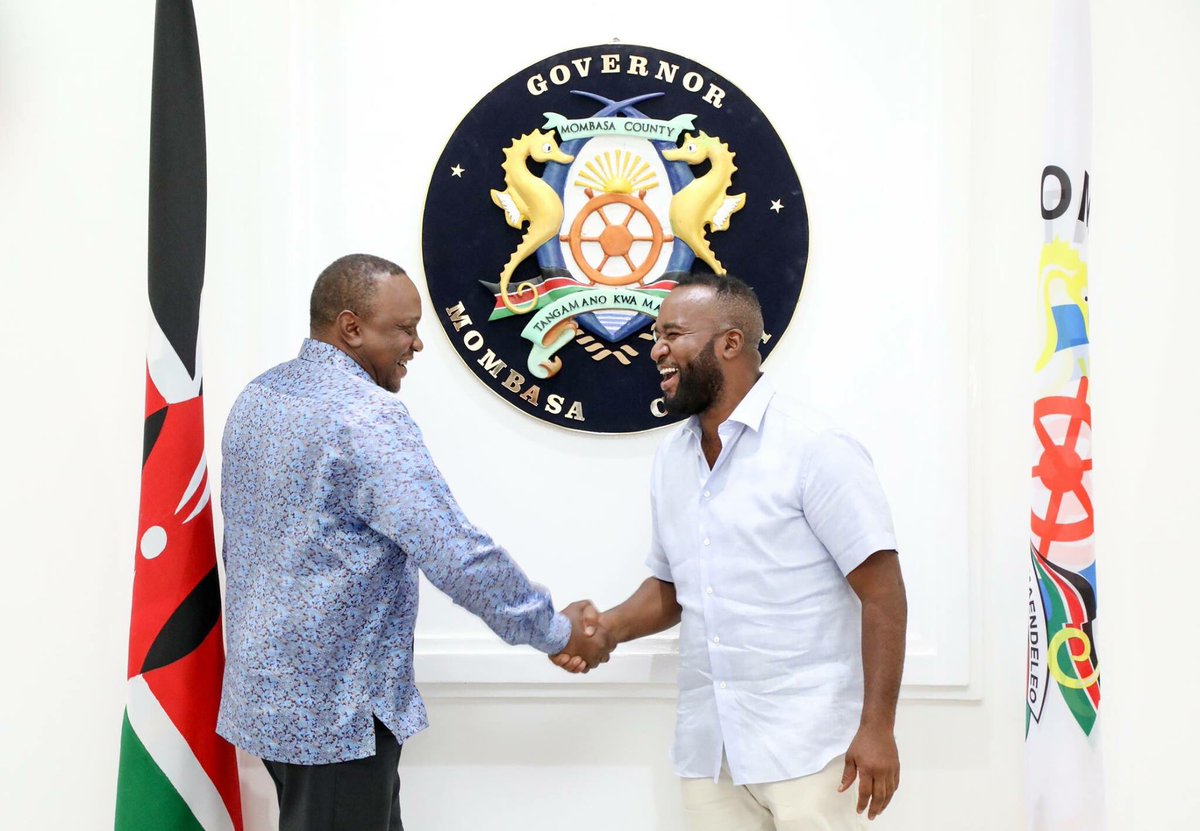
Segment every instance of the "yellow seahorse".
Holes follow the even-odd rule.
[[[518,294],[528,291],[534,292],[532,300],[518,308],[509,298],[508,284],[517,266],[540,246],[557,236],[562,224],[564,212],[562,202],[553,188],[531,173],[526,166],[526,160],[531,157],[538,162],[553,161],[568,165],[575,157],[561,151],[552,133],[535,130],[517,139],[503,152],[505,159],[501,166],[505,173],[504,179],[506,187],[504,191],[490,190],[492,201],[505,212],[506,221],[511,227],[519,229],[527,220],[529,224],[518,246],[501,272],[500,281],[501,298],[505,306],[514,313],[526,313],[537,306],[537,288],[529,282],[519,284],[516,290]]]
[[[671,201],[669,217],[675,235],[682,240],[720,276],[727,272],[714,254],[706,238],[705,224],[714,232],[728,229],[731,215],[741,209],[745,202],[745,193],[731,195],[727,193],[733,173],[738,169],[733,163],[734,154],[718,137],[709,136],[702,131],[696,136],[685,134],[683,144],[680,148],[663,151],[663,158],[669,161],[683,161],[690,165],[700,164],[707,158],[711,163],[710,172],[692,182],[675,194]]]
[[[1058,331],[1053,312],[1054,306],[1069,303],[1079,307],[1084,322],[1085,336],[1089,333],[1089,309],[1085,294],[1088,282],[1087,265],[1069,243],[1056,238],[1044,246],[1040,262],[1042,297],[1046,320],[1046,338],[1042,352],[1034,368],[1039,372],[1046,368],[1056,351],[1058,342]],[[1082,370],[1086,374],[1087,366]]]

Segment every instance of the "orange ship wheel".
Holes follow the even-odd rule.
[[[635,196],[618,193],[607,193],[595,198],[591,189],[585,189],[590,199],[578,213],[567,236],[560,237],[561,241],[568,242],[576,263],[594,283],[611,286],[623,286],[638,282],[646,276],[657,261],[664,242],[674,240],[664,236],[660,222],[644,201],[645,190]],[[605,226],[598,236],[583,236],[583,225],[592,214],[598,214]],[[603,270],[612,259],[622,259],[629,268],[629,274],[614,276],[603,274]],[[650,242],[650,250],[640,263],[635,263],[629,254],[635,242]],[[637,236],[630,228],[631,220],[640,215],[650,227],[651,236]],[[615,223],[610,220],[604,209],[614,205],[625,205],[628,210],[622,221]]]

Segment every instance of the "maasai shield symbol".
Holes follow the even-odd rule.
[[[431,183],[426,206],[423,249],[429,289],[440,321],[469,369],[515,407],[554,424],[594,432],[634,432],[670,422],[661,405],[657,373],[649,357],[651,323],[679,276],[695,269],[739,275],[757,289],[764,306],[767,336],[761,348],[765,357],[788,324],[798,298],[807,258],[807,214],[800,186],[784,148],[762,113],[736,88],[707,69],[678,56],[645,47],[614,45],[575,50],[542,61],[500,85],[473,109],[449,141]]]

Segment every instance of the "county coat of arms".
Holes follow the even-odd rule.
[[[422,228],[424,267],[435,312],[457,351],[474,373],[516,408],[563,427],[601,433],[632,433],[672,421],[661,406],[658,374],[649,358],[651,325],[663,300],[681,275],[696,270],[736,274],[756,288],[764,308],[764,357],[787,326],[801,291],[808,250],[807,212],[800,184],[782,143],[763,114],[735,86],[694,61],[646,47],[616,44],[574,50],[543,60],[501,84],[473,108],[450,139],[432,176]]]

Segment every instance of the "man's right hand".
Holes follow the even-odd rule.
[[[603,626],[599,611],[590,600],[580,600],[569,605],[561,611],[571,622],[571,637],[563,651],[550,657],[551,661],[561,668],[574,673],[586,672],[607,661],[616,644],[616,638]]]

